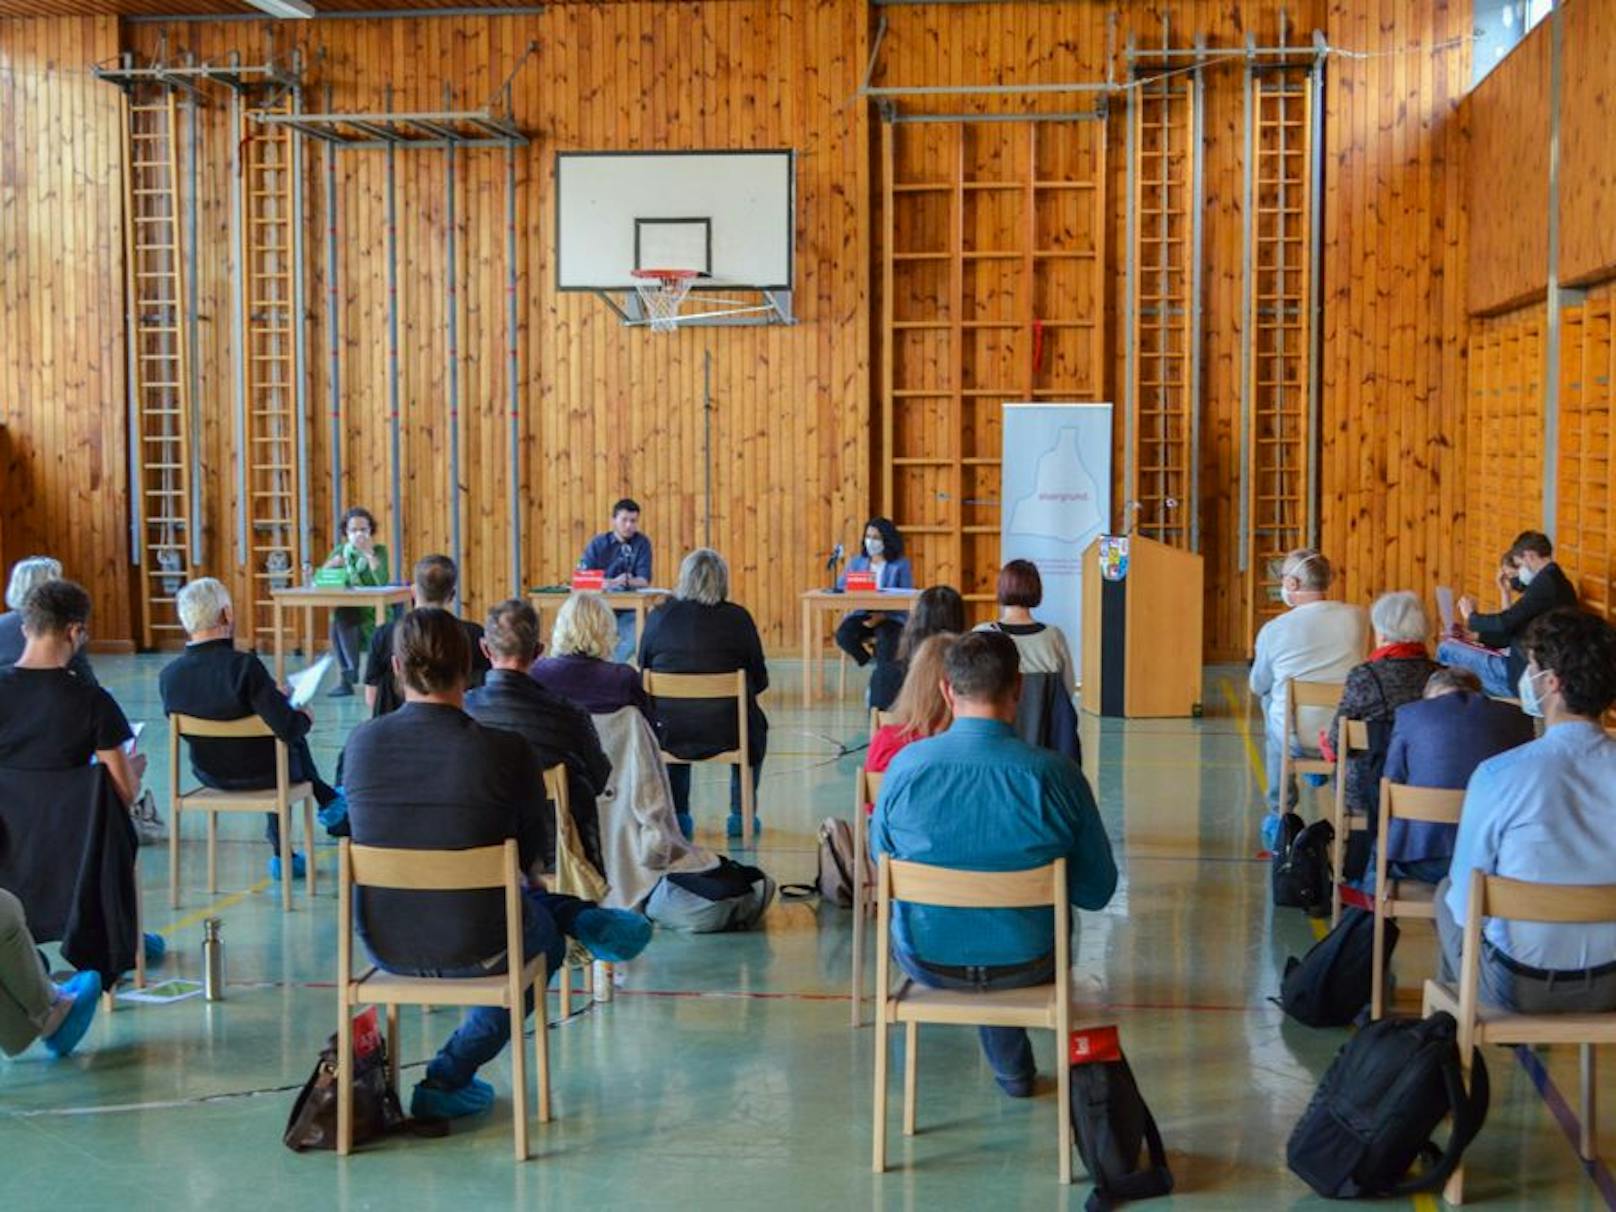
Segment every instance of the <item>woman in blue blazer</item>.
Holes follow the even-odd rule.
[[[893,612],[851,611],[836,628],[836,644],[862,667],[874,658],[878,666],[896,660],[898,643],[908,612]],[[886,517],[874,517],[866,525],[862,552],[850,561],[846,572],[874,571],[878,589],[911,589],[915,586],[910,562],[903,554],[903,541],[895,525]],[[839,587],[845,588],[845,572],[839,581]]]

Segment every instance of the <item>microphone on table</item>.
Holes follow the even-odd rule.
[[[829,591],[836,593],[843,592],[834,583],[834,572],[845,556],[845,549],[842,543],[838,542],[832,550],[825,566],[827,572],[832,574],[832,584]]]

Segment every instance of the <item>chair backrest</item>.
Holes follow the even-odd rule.
[[[1343,754],[1355,751],[1367,751],[1370,747],[1367,721],[1353,719],[1342,720],[1340,740],[1340,750]]]
[[[231,720],[212,720],[176,713],[169,716],[171,727],[178,736],[217,738],[236,738],[273,737],[274,733],[258,714],[250,715]]]
[[[555,806],[555,885],[551,891],[598,902],[606,896],[607,886],[603,873],[596,871],[585,852],[570,811],[570,792],[565,764],[559,763],[544,769],[544,782],[547,794]]]
[[[879,796],[884,777],[884,772],[871,771],[861,766],[857,773],[857,781],[858,789],[855,801],[860,805],[869,804],[873,805]]]
[[[378,847],[354,844],[345,839],[341,846],[347,854],[346,864],[355,886],[428,891],[456,891],[516,887],[518,879],[518,848],[514,838],[500,844],[461,850],[428,850]]]
[[[1021,908],[1050,906],[1066,900],[1065,859],[1059,859],[1040,867],[1006,872],[957,869],[894,859],[883,855],[881,862],[885,884],[893,901],[955,908]]]
[[[872,739],[880,728],[895,722],[896,714],[890,711],[886,711],[872,707],[870,714],[870,735]]]
[[[1380,784],[1385,820],[1399,819],[1441,824],[1459,824],[1465,795],[1463,790],[1418,787],[1395,783],[1383,778]]]
[[[1474,870],[1471,882],[1471,903],[1482,917],[1555,924],[1584,924],[1616,922],[1616,884],[1584,885],[1553,884],[1523,881]]]
[[[655,698],[682,699],[714,699],[739,697],[744,712],[747,690],[745,670],[699,674],[659,672],[647,669],[641,675],[646,693]]]
[[[1285,683],[1286,719],[1287,735],[1300,738],[1297,726],[1298,711],[1303,708],[1317,708],[1333,710],[1338,707],[1344,690],[1344,684],[1296,679],[1287,679]],[[1307,748],[1317,747],[1317,737],[1307,739]]]

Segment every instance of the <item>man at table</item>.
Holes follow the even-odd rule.
[[[601,571],[605,574],[604,591],[615,592],[642,589],[650,585],[652,573],[651,541],[639,530],[640,508],[632,498],[622,498],[612,508],[610,529],[593,537],[585,549],[579,562],[579,569]],[[619,640],[614,659],[619,662],[630,660],[634,650],[634,611],[615,611]]]

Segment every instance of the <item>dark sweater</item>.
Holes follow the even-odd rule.
[[[726,601],[711,606],[684,599],[671,599],[649,615],[640,647],[640,667],[656,672],[683,673],[710,673],[746,670],[749,695],[750,761],[761,761],[766,747],[767,720],[755,699],[768,687],[768,675],[760,638],[751,616],[742,606]],[[717,700],[663,700],[655,704],[665,751],[680,758],[699,759],[735,749],[739,743],[736,711],[732,702]]]
[[[577,705],[590,714],[609,714],[626,706],[636,706],[649,718],[651,714],[650,702],[643,689],[639,672],[631,665],[575,654],[541,658],[535,661],[529,671],[530,677],[547,690]]]
[[[1419,699],[1431,674],[1443,666],[1422,655],[1415,657],[1385,657],[1364,662],[1349,671],[1338,708],[1328,732],[1333,751],[1340,752],[1340,723],[1347,718],[1385,726],[1369,729],[1371,751],[1354,751],[1348,760],[1346,798],[1350,811],[1372,813],[1378,810],[1379,796],[1378,771],[1385,757],[1385,745],[1390,735],[1390,723],[1399,707]],[[1378,757],[1374,752],[1378,742],[1380,750]]]
[[[466,694],[466,712],[484,726],[517,733],[527,740],[543,769],[565,763],[568,775],[570,813],[581,838],[585,854],[598,870],[603,871],[596,798],[605,791],[613,767],[602,749],[591,716],[580,707],[548,691],[523,672],[492,669],[483,687]],[[543,862],[550,868],[555,862],[554,805],[550,803],[544,815]]]
[[[404,849],[471,849],[517,839],[522,867],[527,871],[540,853],[546,804],[539,761],[523,737],[481,725],[456,707],[408,702],[394,713],[359,724],[346,747],[345,784],[354,843]],[[479,964],[501,955],[507,946],[504,901],[501,890],[411,891],[361,888],[358,904],[359,930],[373,956],[390,968],[409,971],[440,971]]]
[[[281,740],[290,745],[306,735],[312,725],[309,717],[292,706],[255,653],[237,650],[229,638],[189,644],[182,654],[160,671],[159,686],[165,715],[182,714],[210,720],[233,720],[257,714]],[[262,738],[198,738],[188,741],[193,774],[203,785],[224,790],[251,790],[274,786],[276,776],[274,739]]]
[[[1531,581],[1517,600],[1502,611],[1490,613],[1473,612],[1467,623],[1479,642],[1490,647],[1509,650],[1508,676],[1512,687],[1527,667],[1528,659],[1524,644],[1525,634],[1530,624],[1538,617],[1555,609],[1578,606],[1576,590],[1556,562],[1549,562]]]

